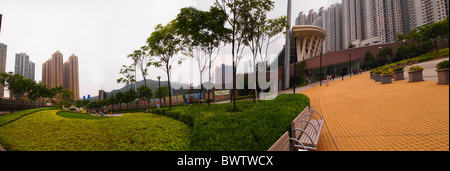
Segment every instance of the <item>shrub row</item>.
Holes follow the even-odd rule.
[[[284,132],[289,130],[291,121],[307,106],[309,106],[309,98],[304,95],[298,94],[287,94],[278,96],[275,100],[267,101],[260,101],[256,104],[251,101],[237,102],[238,112],[232,112],[232,104],[217,104],[209,106],[205,105],[196,105],[180,107],[176,107],[169,111],[165,108],[152,110],[152,112],[179,120],[183,122],[190,127],[193,128],[189,150],[198,151],[263,151],[268,149]]]

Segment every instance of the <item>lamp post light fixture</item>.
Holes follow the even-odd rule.
[[[161,99],[162,98],[161,91],[160,81],[161,77],[160,76],[156,77],[158,78],[159,90],[160,97],[159,100],[160,106],[162,106]]]

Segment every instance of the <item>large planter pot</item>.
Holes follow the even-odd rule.
[[[405,80],[404,75],[404,71],[395,71],[393,75],[394,77],[394,81]]]
[[[408,72],[409,76],[409,82],[415,82],[424,81],[423,78],[423,71],[411,71],[413,72]]]
[[[381,76],[381,84],[385,84],[392,83],[392,75],[388,75],[384,76]]]
[[[438,79],[438,84],[449,84],[449,70],[448,68],[446,69],[440,69],[435,71],[437,71]]]
[[[381,75],[379,74],[375,74],[373,78],[375,81],[376,82],[380,82],[381,80]]]

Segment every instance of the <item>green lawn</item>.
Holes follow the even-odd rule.
[[[7,123],[0,127],[0,142],[7,150],[18,151],[129,151],[137,150],[142,151],[178,151],[182,150],[197,151],[265,151],[286,131],[290,130],[290,123],[304,108],[310,104],[308,96],[297,94],[279,95],[275,100],[267,101],[259,101],[258,105],[250,101],[237,102],[238,112],[232,112],[232,104],[197,105],[174,107],[170,112],[166,109],[155,109],[151,111],[157,114],[131,113],[118,117],[103,117],[67,112],[60,112],[56,110],[34,111],[23,111],[8,115],[17,117],[0,116],[0,123]]]
[[[108,119],[112,117],[104,116],[94,116],[88,113],[78,113],[74,112],[60,111],[62,112],[57,112],[57,115],[60,116],[68,118],[83,119],[95,119],[93,120],[100,119]]]
[[[141,151],[169,151],[184,150],[188,146],[191,129],[184,124],[173,119],[153,114],[142,114],[144,113],[129,114],[119,117],[115,117],[108,119],[88,119],[70,118],[62,117],[57,115],[57,110],[37,112],[23,117],[21,119],[8,124],[0,128],[0,141],[7,150],[16,151],[132,151],[136,150]]]

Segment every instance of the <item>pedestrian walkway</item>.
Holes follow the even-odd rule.
[[[326,122],[326,127],[324,127],[320,141],[318,151],[389,151],[393,150],[398,151],[419,151],[423,150],[430,151],[449,151],[449,85],[438,85],[433,81],[426,81],[414,83],[408,83],[408,80],[399,81],[395,81],[391,84],[381,84],[370,79],[369,72],[364,74],[348,77],[344,81],[338,80],[330,83],[330,86],[316,86],[301,92],[310,98],[312,107],[318,110],[324,115]]]

